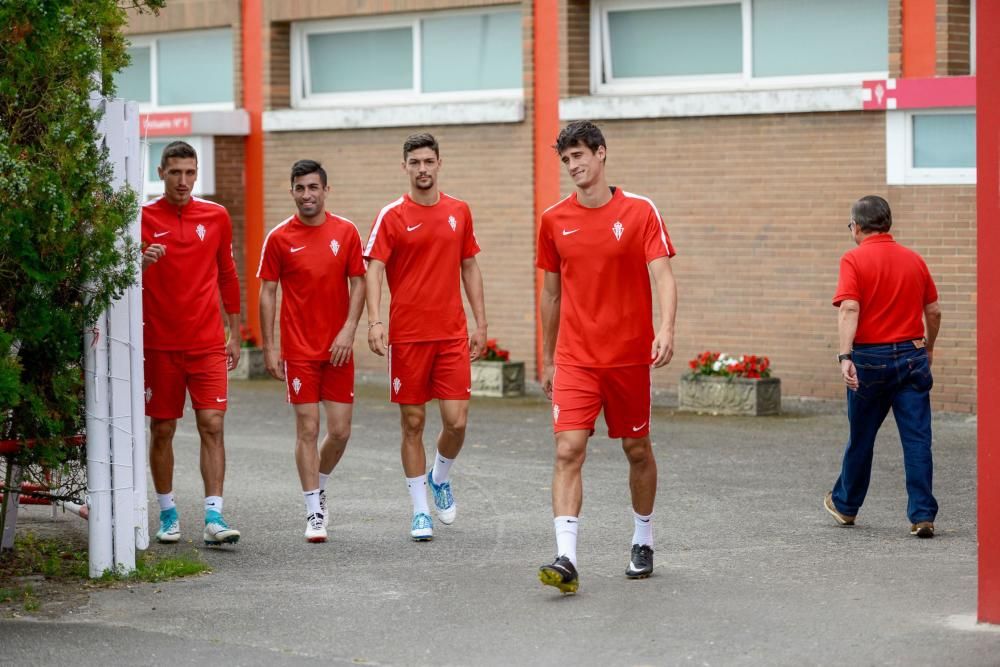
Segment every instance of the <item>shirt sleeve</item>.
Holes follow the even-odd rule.
[[[216,258],[218,269],[218,282],[225,312],[229,314],[239,314],[241,307],[239,282],[233,257],[232,242],[232,225],[228,212],[223,211],[221,224],[222,232]]]
[[[551,273],[559,273],[561,263],[560,258],[551,234],[551,226],[543,214],[538,236],[537,245],[536,267]]]
[[[257,277],[263,280],[274,282],[279,280],[281,272],[281,255],[278,247],[280,244],[273,229],[265,239],[261,253],[260,261],[257,273]]]
[[[677,254],[667,233],[665,225],[655,205],[650,202],[648,215],[644,227],[644,246],[646,261],[648,263],[660,257],[672,257]]]
[[[355,226],[351,225],[353,232],[347,235],[346,244],[348,253],[346,267],[348,276],[363,276],[365,273],[365,266],[362,253],[360,234]]]
[[[373,224],[366,247],[363,252],[363,259],[368,260],[375,259],[387,263],[392,254],[394,242],[393,227],[392,223],[395,217],[395,211],[391,210],[380,214]]]
[[[839,307],[844,300],[852,300],[860,302],[860,294],[857,271],[856,267],[849,252],[841,258],[840,265],[840,270],[837,288],[832,303],[833,307]]]
[[[465,226],[464,233],[462,253],[462,260],[467,259],[476,255],[481,251],[481,249],[475,236],[471,211],[467,205],[463,207],[464,212],[467,222]]]
[[[938,301],[939,299],[939,295],[934,281],[925,262],[924,265],[924,270],[926,273],[926,280],[923,300],[925,306]]]

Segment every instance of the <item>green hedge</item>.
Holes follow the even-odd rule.
[[[71,455],[62,444],[62,436],[84,432],[83,333],[114,298],[120,296],[135,279],[136,244],[119,244],[139,206],[135,192],[111,188],[111,168],[97,146],[96,113],[91,107],[91,93],[113,96],[113,74],[128,63],[122,29],[127,21],[125,5],[140,11],[159,10],[164,0],[119,3],[115,0],[3,0],[0,4],[0,440],[37,440],[37,447],[22,449],[21,463],[57,464]]]

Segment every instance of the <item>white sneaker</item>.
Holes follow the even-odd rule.
[[[323,519],[323,527],[327,528],[329,524],[329,514],[327,508],[327,500],[325,490],[320,490],[320,508]]]
[[[172,508],[160,511],[160,527],[155,536],[156,540],[161,543],[174,543],[178,542],[180,538],[179,519],[176,508]]]
[[[206,545],[214,546],[218,546],[222,544],[234,544],[238,542],[241,536],[240,531],[230,527],[225,521],[220,513],[210,509],[206,514],[203,538]]]
[[[312,543],[321,543],[327,541],[327,531],[325,525],[323,514],[310,514],[307,519],[305,534],[306,541]]]

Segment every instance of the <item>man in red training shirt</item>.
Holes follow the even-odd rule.
[[[296,419],[295,457],[306,507],[305,539],[309,542],[326,542],[329,517],[325,494],[326,483],[343,454],[350,435],[354,392],[353,341],[364,304],[364,267],[358,230],[352,222],[325,211],[325,199],[329,191],[326,172],[318,162],[300,159],[291,169],[291,191],[298,213],[277,225],[266,237],[257,276],[261,278],[260,311],[266,368],[274,378],[287,382],[287,398],[294,408]],[[274,345],[274,330],[277,290],[280,282],[282,293],[280,325],[281,350]],[[327,417],[327,434],[317,452],[321,400]]]
[[[579,584],[576,562],[577,531],[582,501],[582,467],[599,412],[603,409],[609,437],[620,438],[630,467],[629,480],[634,520],[631,554],[625,575],[634,579],[649,577],[653,569],[652,517],[657,483],[657,468],[650,440],[651,368],[666,365],[672,358],[677,294],[669,259],[675,253],[659,213],[651,200],[608,185],[605,175],[607,145],[600,129],[586,120],[567,124],[554,145],[576,188],[573,194],[543,212],[537,243],[537,267],[545,271],[540,307],[543,333],[543,390],[551,400],[556,449],[552,496],[557,552],[555,560],[539,569],[539,580],[566,593],[575,593]],[[661,317],[660,329],[653,331],[650,274],[655,282]]]
[[[931,373],[932,353],[942,318],[936,287],[922,256],[896,243],[890,233],[892,219],[889,204],[879,196],[865,196],[853,204],[849,226],[855,247],[841,257],[839,279],[833,305],[839,308],[839,365],[846,386],[849,434],[839,478],[824,499],[824,507],[840,525],[853,525],[865,498],[869,486],[876,434],[891,408],[898,428],[903,452],[911,536],[933,538],[938,504],[932,492],[932,446],[930,391],[934,382]]]
[[[199,171],[196,151],[187,143],[175,140],[164,149],[158,172],[164,183],[164,195],[142,206],[144,355],[146,415],[150,417],[151,438],[150,467],[160,507],[160,527],[155,536],[159,542],[174,543],[180,539],[179,519],[172,490],[174,459],[172,446],[177,420],[183,413],[186,391],[190,394],[201,442],[200,455],[205,497],[204,543],[211,545],[237,542],[241,534],[223,520],[223,485],[225,472],[224,419],[228,398],[228,372],[240,357],[240,342],[234,334],[239,330],[240,297],[239,285],[232,254],[232,224],[224,206],[191,195]],[[220,293],[227,316],[230,336],[227,343],[219,308]]]
[[[388,356],[391,401],[400,405],[402,434],[401,457],[413,507],[409,533],[414,541],[432,540],[433,528],[427,501],[427,485],[431,488],[438,517],[446,525],[455,520],[456,506],[450,483],[450,469],[464,442],[471,388],[470,360],[476,360],[485,348],[487,329],[482,276],[475,257],[480,250],[474,234],[472,216],[467,203],[439,191],[437,179],[441,163],[438,143],[429,133],[410,136],[403,145],[403,168],[410,180],[409,192],[383,208],[374,223],[364,253],[369,263],[366,275],[369,348],[379,356]],[[433,468],[426,472],[424,445],[425,404],[432,398],[438,398],[442,424]],[[383,277],[387,278],[391,299],[387,329],[379,316]],[[478,327],[469,335],[459,284],[463,284]]]

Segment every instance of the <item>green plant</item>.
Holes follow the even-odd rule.
[[[112,169],[97,144],[99,111],[91,102],[91,94],[113,95],[113,74],[127,64],[126,43],[121,31],[127,20],[126,8],[157,11],[165,0],[139,0],[122,4],[114,0],[6,0],[0,3],[0,440],[35,441],[32,447],[20,447],[19,463],[55,466],[82,450],[65,446],[63,437],[83,431],[83,332],[134,280],[138,247],[127,239],[126,230],[137,212],[137,195],[130,190],[111,187]]]

